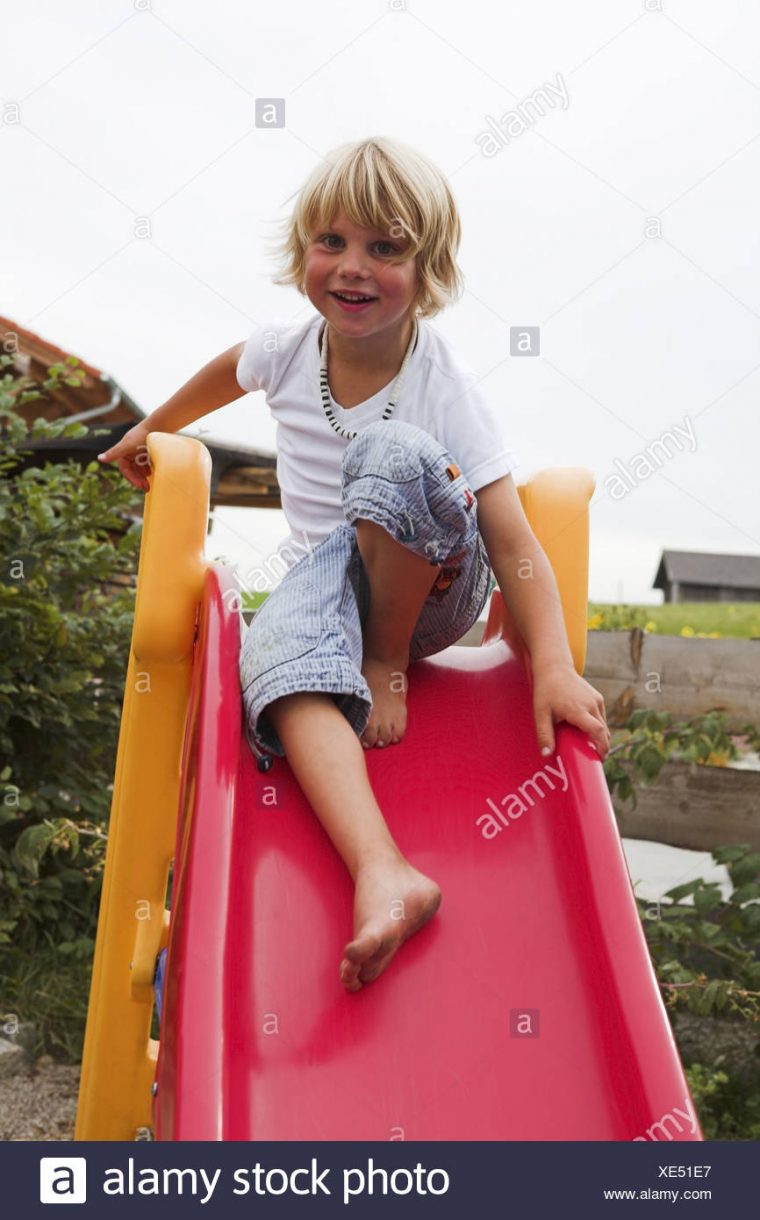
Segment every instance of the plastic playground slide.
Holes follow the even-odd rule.
[[[541,759],[532,716],[530,662],[498,590],[493,593],[482,647],[455,646],[410,667],[409,726],[402,744],[366,755],[370,778],[393,835],[408,858],[440,884],[444,896],[436,917],[404,945],[382,977],[355,993],[345,992],[337,968],[352,928],[352,882],[282,757],[261,771],[243,736],[238,670],[241,624],[239,589],[226,566],[204,560],[211,458],[192,438],[153,433],[147,439],[154,473],[146,502],[132,648],[126,685],[80,1089],[76,1139],[249,1140],[700,1140],[702,1135],[648,954],[599,756],[581,732],[567,722],[557,726],[555,755]],[[576,669],[585,662],[590,471],[562,468],[541,472],[519,489],[525,512],[555,571]],[[155,1000],[160,1000],[160,1039],[150,1038]],[[171,911],[164,909],[172,860]]]

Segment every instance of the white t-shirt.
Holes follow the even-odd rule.
[[[276,421],[277,477],[290,534],[277,549],[288,568],[321,541],[337,526],[345,522],[341,504],[341,458],[350,440],[336,433],[323,410],[319,376],[319,342],[323,316],[317,312],[304,321],[277,319],[256,326],[247,340],[236,369],[238,384],[246,391],[264,390],[269,408]],[[424,318],[418,318],[418,335],[391,419],[409,421],[433,435],[452,454],[474,491],[513,471],[519,464],[518,454],[504,443],[495,413],[477,385],[477,375],[459,360],[445,339]],[[391,394],[394,378],[375,395],[352,408],[344,409],[329,395],[334,416],[341,427],[361,432],[365,426],[381,418]]]

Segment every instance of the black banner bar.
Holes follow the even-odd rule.
[[[302,1143],[165,1143],[139,1142],[21,1142],[0,1144],[0,1170],[3,1180],[0,1215],[19,1220],[51,1216],[50,1207],[62,1202],[74,1209],[72,1214],[107,1220],[125,1217],[249,1217],[382,1217],[393,1213],[426,1218],[513,1216],[554,1219],[569,1212],[586,1218],[636,1214],[661,1215],[652,1205],[666,1206],[681,1215],[724,1216],[758,1198],[758,1151],[756,1143],[703,1142],[591,1143],[346,1142]]]

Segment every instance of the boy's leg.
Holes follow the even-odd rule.
[[[406,728],[406,672],[409,661],[409,645],[423,605],[441,569],[441,565],[433,565],[396,540],[382,526],[370,520],[361,518],[355,521],[358,545],[370,585],[369,609],[363,630],[364,650],[362,672],[371,690],[373,703],[370,719],[360,739],[365,748],[399,743]]]
[[[328,693],[300,692],[275,699],[267,706],[268,715],[282,743],[289,764],[303,792],[346,865],[355,883],[353,940],[347,943],[339,974],[348,991],[356,991],[384,971],[400,945],[431,918],[440,905],[441,891],[434,881],[413,867],[403,856],[388,829],[369,782],[364,753],[354,730]]]

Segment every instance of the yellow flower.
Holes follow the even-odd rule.
[[[597,612],[589,618],[588,623],[588,628],[592,630],[598,629],[602,621],[602,615],[598,612]]]
[[[727,759],[725,754],[712,751],[705,760],[705,765],[721,767],[725,767]]]
[[[689,626],[683,626],[680,632],[680,636],[690,637],[694,636],[694,629]]]
[[[657,632],[657,627],[656,623],[650,620],[645,625],[645,630],[653,632]]]

